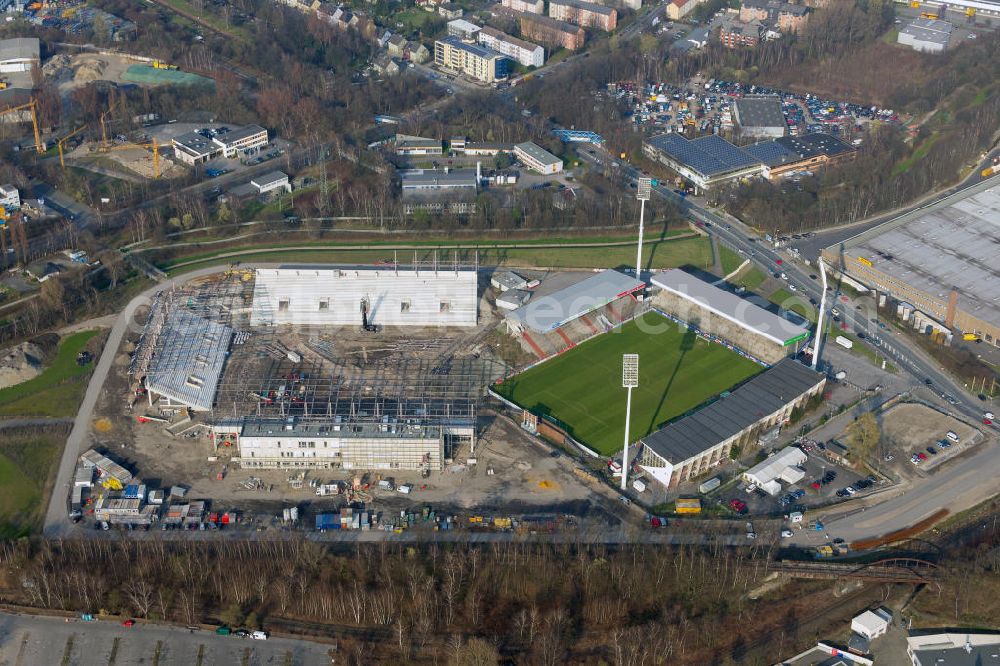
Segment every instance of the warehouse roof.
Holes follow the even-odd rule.
[[[1000,666],[1000,634],[957,632],[907,636],[908,651],[914,656],[914,662],[922,665],[947,666]]]
[[[786,128],[786,122],[782,112],[780,100],[776,97],[744,97],[736,100],[735,107],[737,120],[742,127],[765,127],[770,128],[777,127],[783,130]]]
[[[478,184],[475,171],[471,170],[445,171],[433,170],[424,170],[420,172],[402,172],[401,177],[402,189],[453,188],[457,187],[464,188],[476,188]]]
[[[800,136],[785,136],[773,140],[756,143],[745,147],[746,151],[753,155],[765,164],[772,167],[792,163],[821,155],[830,157],[855,150],[853,147],[838,138],[826,133],[812,133]]]
[[[673,464],[678,464],[710,449],[779,410],[823,381],[823,375],[792,359],[784,359],[769,369],[757,375],[725,397],[673,422],[644,438],[641,442],[654,453]]]
[[[285,182],[289,179],[288,175],[280,171],[272,171],[259,176],[255,176],[251,181],[252,184],[260,188],[262,188],[279,183]]]
[[[751,331],[772,341],[786,346],[803,339],[809,335],[809,328],[792,322],[732,293],[715,286],[679,269],[671,269],[657,274],[652,279],[653,285],[678,295],[743,328]]]
[[[174,310],[168,316],[164,324],[146,380],[147,389],[198,410],[205,411],[210,410],[213,404],[218,383],[228,354],[233,331],[230,327],[182,310]]]
[[[38,38],[16,38],[0,40],[0,62],[15,60],[38,60],[40,57],[40,42]]]
[[[600,307],[617,298],[643,289],[644,284],[636,279],[614,270],[609,269],[553,293],[534,299],[526,305],[508,314],[508,318],[518,322],[537,332],[545,332],[554,330],[563,324]]]
[[[916,40],[941,44],[946,46],[949,41],[953,27],[951,23],[941,20],[926,19],[918,18],[913,21],[902,29],[900,33],[911,36]]]
[[[857,266],[859,256],[868,265],[901,283],[907,284],[946,304],[952,288],[958,292],[958,308],[984,321],[1000,326],[1000,200],[1000,186],[986,181],[966,190],[963,196],[940,205],[932,205],[849,240],[844,254],[848,268]]]
[[[690,141],[676,132],[650,138],[648,143],[681,164],[707,177],[719,175],[749,167],[761,163],[753,155],[716,135],[708,135]]]

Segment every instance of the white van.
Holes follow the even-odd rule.
[[[956,443],[959,442],[959,438],[957,434],[956,433],[952,431],[948,431],[946,434],[947,438],[952,441]]]
[[[251,635],[254,640],[268,640],[268,634],[263,631],[254,631]]]

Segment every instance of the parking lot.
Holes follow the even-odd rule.
[[[82,666],[116,664],[173,664],[189,666],[196,664],[241,664],[248,665],[281,664],[300,666],[330,665],[332,658],[329,645],[276,637],[264,641],[217,635],[212,631],[200,629],[192,631],[181,627],[146,624],[124,627],[119,620],[102,620],[87,622],[78,619],[26,616],[0,613],[0,664],[73,664]]]
[[[983,438],[980,432],[966,423],[923,404],[912,403],[896,405],[880,416],[883,440],[880,452],[883,462],[897,473],[904,477],[927,472],[980,442]]]

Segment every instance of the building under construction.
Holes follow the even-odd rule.
[[[457,329],[478,316],[475,271],[448,271],[445,276],[423,268],[385,270],[387,284],[399,287],[392,300],[420,304],[429,298],[436,304],[422,328],[408,329],[404,338],[381,328],[393,319],[378,315],[386,300],[376,292],[365,292],[376,310],[365,312],[351,297],[352,324],[337,324],[343,293],[322,281],[355,283],[354,272],[327,267],[303,267],[307,285],[295,274],[290,281],[314,300],[326,292],[337,305],[327,326],[305,315],[300,326],[288,321],[280,327],[262,313],[277,312],[260,304],[277,289],[271,278],[284,283],[284,275],[269,275],[260,283],[262,271],[237,271],[157,295],[130,367],[137,393],[146,394],[149,409],[198,411],[220,446],[233,448],[233,462],[247,468],[317,468],[439,471],[460,447],[475,450],[477,406],[489,384],[504,374],[504,368],[469,351],[469,333]],[[439,288],[454,288],[455,311],[441,310]],[[457,331],[441,331],[442,324]]]

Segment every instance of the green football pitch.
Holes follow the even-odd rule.
[[[497,389],[500,394],[534,413],[554,417],[576,439],[607,456],[619,451],[623,445],[626,398],[626,389],[622,388],[622,353],[640,354],[638,388],[633,389],[630,438],[634,441],[657,429],[663,423],[693,408],[763,370],[760,365],[716,343],[711,343],[684,329],[657,313],[651,312],[610,332],[600,335],[501,384]]]

